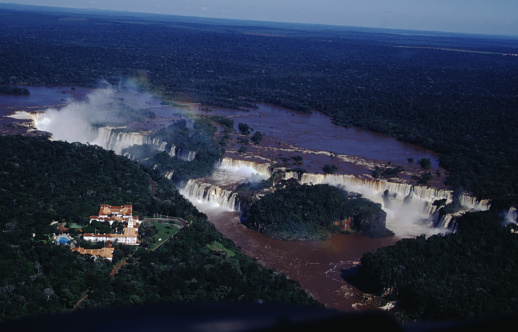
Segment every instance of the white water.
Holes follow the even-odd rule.
[[[511,207],[504,215],[505,223],[508,224],[518,224],[518,211],[515,207]]]
[[[461,210],[454,215],[444,215],[441,220],[436,220],[438,207],[433,204],[435,201],[445,199],[447,204],[453,201],[453,191],[380,180],[374,180],[359,178],[353,175],[335,174],[316,174],[304,173],[299,181],[303,184],[327,184],[338,187],[347,191],[357,193],[370,200],[381,205],[382,209],[387,213],[387,228],[394,232],[399,238],[412,237],[423,234],[427,235],[448,232],[454,229],[454,224],[452,220],[466,212],[487,210],[490,206],[489,202],[466,195],[460,197]],[[188,199],[197,204],[203,203],[229,210],[239,211],[239,205],[236,201],[236,194],[230,189],[222,189],[253,179],[264,179],[269,177],[274,170],[267,164],[261,164],[254,162],[224,158],[217,166],[216,170],[210,178],[210,183],[203,183],[201,179],[189,181],[182,192]],[[296,173],[287,172],[284,179],[299,178]]]
[[[122,105],[117,90],[112,88],[96,89],[87,96],[87,100],[83,102],[75,101],[69,101],[67,105],[60,109],[50,108],[38,113],[31,113],[24,111],[15,112],[11,117],[18,119],[32,120],[32,126],[37,130],[50,133],[52,140],[57,140],[97,145],[121,155],[123,150],[134,145],[152,144],[160,151],[165,151],[168,143],[151,137],[145,133],[128,131],[124,126],[98,126],[104,123],[122,123],[124,119],[118,118]],[[179,150],[173,145],[170,152],[171,155],[190,161],[195,158],[196,152]],[[135,157],[128,155],[130,159]]]
[[[224,158],[215,165],[215,170],[211,177],[216,180],[218,184],[223,186],[234,185],[246,182],[258,182],[265,179],[268,179],[271,175],[270,165],[266,164],[260,164],[255,162],[228,158]]]
[[[194,159],[197,153],[194,151],[185,151],[181,149],[180,149],[174,145],[172,145],[170,151],[169,150],[169,155],[172,157],[177,157],[184,160],[189,161],[195,160]]]
[[[196,206],[205,205],[205,208],[214,209],[220,209],[228,211],[235,211],[239,212],[239,206],[236,201],[237,193],[233,193],[218,186],[199,182],[195,180],[189,180],[187,184],[180,191],[181,194],[192,202]]]
[[[449,191],[378,180],[363,179],[349,175],[304,174],[299,181],[304,184],[318,184],[325,183],[358,193],[371,200],[380,204],[387,214],[387,227],[399,236],[403,237],[442,232],[452,228],[452,216],[445,216],[440,220],[436,220],[434,201],[446,198],[447,203],[452,201],[453,193]],[[120,154],[124,148],[134,145],[152,144],[162,151],[167,150],[167,143],[151,138],[143,133],[126,131],[123,127],[97,127],[92,124],[121,121],[116,118],[118,101],[114,89],[99,89],[90,94],[85,102],[73,101],[61,109],[48,109],[42,113],[17,112],[13,117],[33,120],[34,127],[39,130],[49,132],[54,140],[95,144]],[[217,166],[209,185],[202,183],[198,180],[189,182],[183,190],[193,201],[203,201],[213,206],[220,206],[227,209],[239,210],[239,206],[236,202],[231,188],[243,182],[256,182],[269,177],[273,171],[270,165],[247,161],[224,158]],[[472,210],[488,210],[489,202],[481,201],[469,196],[462,196],[460,200],[463,209],[460,213]],[[194,151],[183,151],[172,145],[168,152],[172,156],[193,160],[196,155]],[[298,178],[297,173],[286,173],[285,178]],[[171,170],[166,176],[171,177],[175,170]],[[441,226],[434,229],[433,224]]]

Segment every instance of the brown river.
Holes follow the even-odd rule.
[[[166,124],[180,112],[184,113],[226,116],[234,119],[236,129],[239,122],[245,122],[266,136],[260,147],[250,146],[246,157],[273,162],[297,154],[303,155],[304,161],[302,166],[310,171],[318,171],[326,162],[340,166],[341,172],[360,174],[369,172],[373,163],[382,164],[388,161],[411,168],[416,165],[408,165],[407,158],[431,158],[434,169],[438,169],[438,155],[425,149],[398,141],[390,137],[363,130],[334,125],[329,117],[318,112],[303,114],[270,105],[259,105],[258,109],[240,111],[214,108],[209,112],[201,110],[201,105],[190,105],[189,109],[165,106],[150,95],[144,94],[136,98],[141,107],[150,107],[157,115],[155,122],[138,129],[155,129]],[[209,219],[224,236],[234,241],[245,254],[255,258],[265,266],[274,268],[301,283],[302,287],[328,307],[344,311],[373,309],[361,304],[361,292],[341,278],[340,271],[357,265],[363,253],[396,243],[397,238],[373,239],[356,234],[334,236],[327,241],[290,242],[270,239],[246,228],[240,223],[238,213],[220,209],[209,209],[200,204],[199,209],[208,215]],[[39,112],[51,107],[58,109],[66,105],[69,98],[79,101],[86,101],[89,89],[65,87],[29,87],[32,96],[12,96],[0,95],[0,134],[22,133],[27,130],[25,122],[4,116],[16,111]],[[231,145],[227,147],[228,155],[234,158],[237,147]],[[338,155],[347,156],[339,160]]]

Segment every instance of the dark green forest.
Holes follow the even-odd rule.
[[[219,21],[202,22],[163,16],[135,16],[23,12],[3,9],[0,24],[0,85],[65,85],[94,87],[101,78],[115,84],[125,78],[137,78],[168,101],[195,102],[232,108],[253,107],[255,103],[265,102],[306,112],[317,110],[329,114],[338,125],[359,127],[388,135],[440,152],[440,163],[448,172],[447,182],[454,190],[471,192],[475,197],[492,199],[493,212],[469,214],[459,220],[458,233],[406,240],[364,256],[358,275],[364,287],[388,300],[398,300],[396,311],[402,320],[470,318],[517,311],[516,234],[502,227],[498,209],[518,204],[518,57],[502,55],[516,52],[516,40],[464,35],[440,36],[415,36],[389,31],[370,31],[283,25],[265,25]],[[207,249],[206,244],[216,239],[233,249],[177,191],[157,173],[100,149],[37,139],[2,138],[0,202],[3,214],[0,238],[0,309],[4,318],[70,309],[85,290],[98,289],[84,302],[83,307],[176,300],[277,300],[312,302],[296,285],[270,270],[264,269],[240,254],[233,258]],[[112,264],[78,257],[61,247],[48,243],[49,223],[52,219],[83,222],[107,200],[112,204],[132,204],[139,215],[162,213],[179,216],[194,223],[155,253],[137,252],[134,263],[124,267],[115,277],[108,277]],[[188,169],[182,178],[201,174],[221,150],[213,149],[209,156],[200,155],[199,173]],[[165,154],[156,156],[162,171],[182,166]],[[497,53],[493,54],[445,51],[429,46]],[[394,173],[379,169],[378,177],[391,177]],[[269,279],[279,281],[274,285],[260,283]],[[127,292],[132,288],[145,288],[145,292]],[[174,278],[175,284],[164,282],[163,277]],[[258,296],[258,288],[266,292]]]
[[[502,218],[492,212],[480,212],[463,215],[458,221],[458,231],[454,234],[432,236],[427,239],[423,236],[413,239],[402,240],[390,247],[381,248],[377,252],[364,254],[357,274],[349,280],[368,291],[380,295],[386,301],[397,301],[396,312],[400,319],[408,322],[413,321],[436,320],[441,321],[492,317],[503,314],[516,314],[518,310],[518,268],[516,258],[518,254],[518,242],[517,227],[513,225],[504,226]]]
[[[518,58],[501,54],[516,53],[515,41],[468,35],[436,36],[415,36],[388,31],[366,31],[332,27],[324,29],[301,25],[256,24],[222,21],[195,22],[185,18],[162,16],[95,15],[90,13],[51,13],[21,12],[4,9],[0,27],[0,84],[61,85],[94,86],[101,78],[115,84],[122,78],[137,77],[166,98],[236,108],[266,102],[303,111],[318,110],[330,115],[337,124],[365,128],[434,150],[441,153],[441,163],[449,172],[448,183],[455,188],[470,191],[479,198],[491,198],[504,204],[517,203],[518,178],[514,170],[518,164],[516,147],[518,115]],[[443,47],[502,53],[489,54],[447,51],[430,48],[403,48],[398,46],[423,47]]]
[[[379,237],[394,235],[385,226],[386,213],[382,210],[380,205],[372,202],[357,195],[351,195],[335,187],[328,185],[300,185],[295,180],[278,183],[279,188],[275,192],[267,194],[254,202],[249,209],[244,223],[250,228],[259,232],[266,236],[286,240],[324,240],[342,231],[358,231],[368,236]]]
[[[0,319],[20,318],[33,315],[71,310],[83,294],[91,292],[78,308],[86,308],[162,302],[256,301],[319,304],[303,291],[297,283],[270,269],[266,269],[239,251],[232,242],[226,239],[180,194],[173,184],[159,173],[99,147],[48,141],[45,137],[0,136],[0,229]],[[72,253],[69,247],[55,244],[51,239],[57,228],[49,225],[52,220],[74,222],[84,226],[104,202],[114,205],[133,204],[135,214],[142,218],[156,213],[184,218],[191,223],[158,250],[148,253],[143,247],[136,250],[126,247],[126,256],[134,251],[132,259],[114,276],[108,276],[116,263]],[[216,240],[236,255],[210,250],[206,245]]]
[[[154,168],[164,174],[169,171],[174,170],[171,180],[177,183],[188,180],[192,178],[197,178],[209,175],[214,168],[214,164],[223,157],[224,151],[219,142],[215,140],[214,135],[217,129],[209,119],[201,118],[194,121],[192,129],[188,128],[186,119],[179,120],[164,128],[157,131],[152,137],[168,143],[166,147],[166,151],[159,152],[155,146],[147,144],[143,145],[134,145],[123,150],[123,154],[128,153],[141,163],[149,167]],[[191,151],[196,153],[194,159],[190,161],[181,158],[181,156],[171,156],[167,151],[170,151],[173,145],[180,154]]]

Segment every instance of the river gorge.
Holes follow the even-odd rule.
[[[236,131],[232,133],[223,159],[218,162],[212,175],[178,184],[181,193],[203,212],[222,234],[236,243],[244,253],[300,282],[303,287],[327,307],[347,311],[369,308],[362,300],[360,292],[341,278],[341,270],[357,266],[363,253],[392,244],[403,238],[454,231],[456,216],[471,210],[487,210],[491,203],[462,193],[457,195],[443,185],[446,171],[440,168],[437,153],[392,138],[363,130],[336,126],[328,116],[315,111],[311,114],[303,114],[271,105],[258,104],[256,108],[232,110],[194,104],[173,106],[165,103],[151,94],[129,89],[118,90],[111,87],[93,90],[67,87],[29,87],[31,96],[0,96],[1,134],[15,133],[38,135],[46,132],[52,134],[52,139],[99,145],[120,154],[131,145],[150,144],[172,156],[191,162],[196,156],[196,151],[179,150],[174,142],[166,142],[151,138],[152,134],[177,119],[189,119],[202,116],[218,116],[234,120],[236,130],[238,123],[247,123],[255,132],[260,131],[265,136],[260,144],[246,144],[246,152],[238,152],[245,136]],[[267,179],[277,172],[285,179],[294,179],[303,184],[328,184],[359,194],[380,205],[387,214],[387,228],[394,232],[395,236],[381,239],[368,238],[359,234],[339,234],[326,241],[282,241],[267,238],[245,227],[240,220],[241,203],[235,189],[239,184]],[[116,116],[113,111],[121,103],[137,109],[153,112],[153,121],[129,121]],[[417,186],[411,177],[422,172],[421,167],[410,160],[428,159],[432,162],[430,171],[435,173],[428,186]],[[391,180],[375,179],[370,175],[375,168],[400,166],[403,170],[398,178]],[[455,198],[461,206],[454,215],[438,213],[441,205],[451,203]],[[333,165],[339,170],[333,174],[325,174],[322,170],[325,165]],[[296,168],[305,169],[303,175],[292,170]],[[174,170],[164,175],[170,178]]]

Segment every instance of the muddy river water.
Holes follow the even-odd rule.
[[[162,105],[159,100],[149,95],[138,97],[141,107],[149,107],[158,115],[155,124],[141,129],[150,129],[158,123],[167,123],[167,118],[179,112],[197,114],[227,116],[234,119],[236,129],[239,122],[244,122],[265,135],[263,148],[250,146],[246,157],[274,161],[292,152],[304,155],[304,167],[313,171],[320,169],[323,164],[330,163],[337,164],[337,155],[347,155],[350,161],[339,164],[343,172],[360,173],[365,170],[365,165],[357,160],[376,160],[381,163],[389,161],[398,164],[408,164],[407,158],[431,158],[434,168],[438,169],[438,154],[397,140],[386,136],[359,129],[341,127],[333,124],[329,117],[318,112],[311,114],[303,114],[270,105],[261,105],[256,109],[238,111],[225,109],[211,108],[211,112],[203,111],[201,105],[190,105],[189,111],[184,108],[178,109]],[[262,264],[284,273],[291,279],[299,281],[304,288],[328,307],[346,311],[366,309],[359,304],[361,293],[341,278],[340,271],[357,265],[363,253],[395,243],[398,238],[372,239],[356,234],[334,236],[328,241],[289,242],[269,239],[244,227],[240,222],[237,212],[206,207],[201,204],[198,208],[208,215],[209,219],[223,235],[232,240],[248,255],[255,258]],[[12,96],[0,95],[0,134],[21,133],[24,129],[16,120],[4,116],[20,110],[32,112],[41,111],[49,107],[60,108],[67,104],[67,99],[85,100],[89,89],[65,87],[29,87],[31,96]],[[228,153],[235,157],[232,146],[228,146]]]

